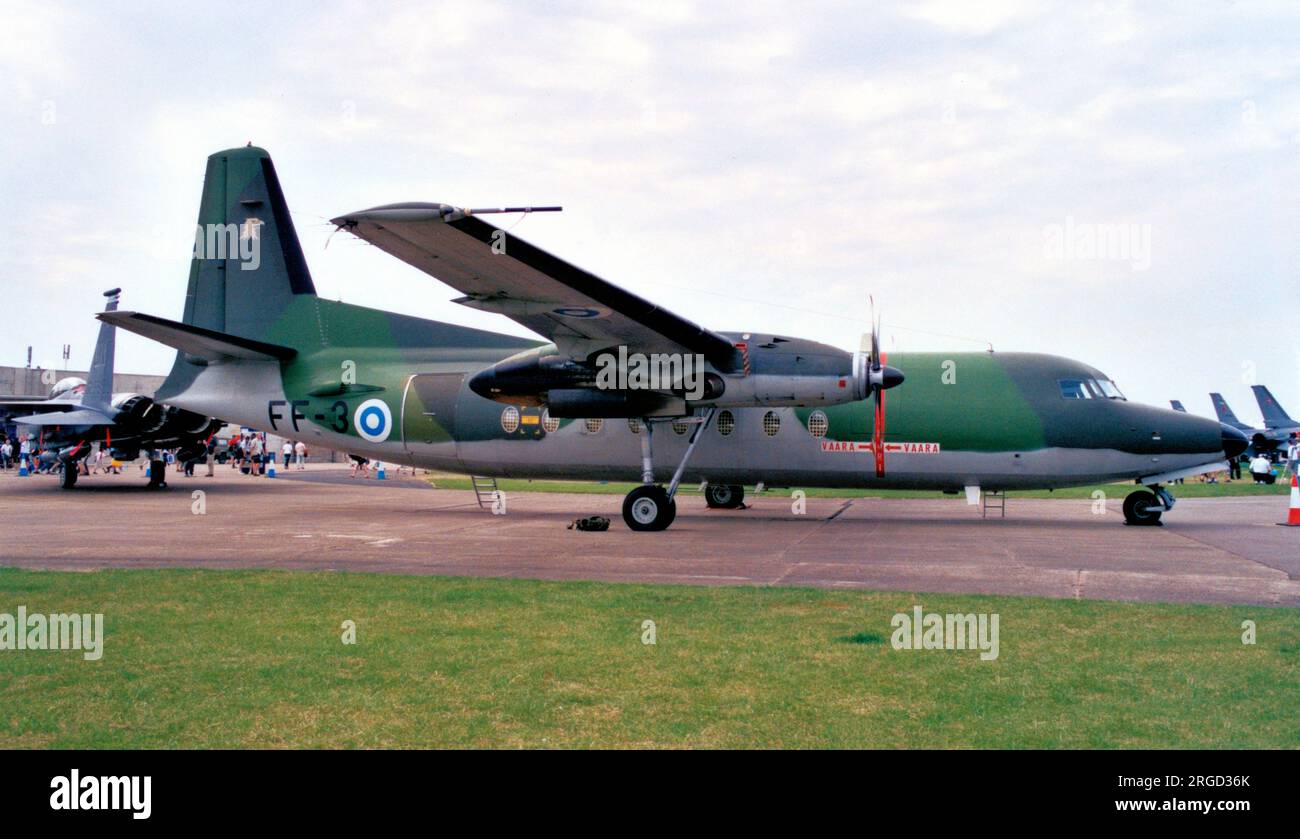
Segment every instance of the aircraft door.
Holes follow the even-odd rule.
[[[401,415],[403,447],[408,451],[426,451],[449,448],[454,452],[457,402],[466,374],[459,373],[415,374],[408,379],[403,398]]]

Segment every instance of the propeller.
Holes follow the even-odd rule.
[[[876,477],[885,476],[884,443],[885,411],[885,391],[902,383],[905,377],[899,369],[885,365],[886,359],[880,348],[880,321],[875,311],[873,297],[869,296],[872,325],[871,333],[862,335],[859,352],[855,358],[855,372],[861,384],[862,398],[874,397],[874,417],[872,446],[875,462]]]

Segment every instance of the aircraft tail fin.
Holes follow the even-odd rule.
[[[1293,427],[1297,425],[1296,421],[1290,417],[1275,399],[1267,387],[1260,385],[1253,385],[1252,389],[1264,420],[1265,428]]]
[[[1241,422],[1226,402],[1222,395],[1218,393],[1209,393],[1217,415],[1220,421],[1238,429],[1245,430],[1252,428]]]
[[[1173,410],[1185,413],[1188,411],[1180,400],[1170,400],[1170,404]]]
[[[257,342],[267,342],[297,295],[315,296],[315,289],[272,161],[267,151],[251,145],[210,154],[207,161],[182,324],[217,335]],[[179,350],[171,372],[159,393],[183,392],[201,369],[189,361],[185,351]]]
[[[115,327],[110,323],[104,321],[101,325],[82,399],[82,404],[92,408],[105,408],[111,404],[115,358]],[[118,307],[121,289],[115,288],[103,293],[107,300],[104,312],[114,312]]]

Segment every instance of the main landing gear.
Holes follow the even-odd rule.
[[[707,506],[714,509],[738,509],[744,507],[744,488],[740,485],[721,485],[708,484],[704,493]]]
[[[168,487],[165,479],[166,473],[166,464],[164,460],[154,458],[150,460],[149,471],[149,479],[148,488],[153,489],[162,489]]]
[[[58,486],[63,489],[69,490],[74,488],[79,474],[79,465],[77,461],[71,460],[61,460],[58,475]]]
[[[671,525],[676,516],[675,495],[690,457],[702,433],[711,421],[716,409],[710,406],[691,434],[687,447],[667,489],[654,483],[653,459],[652,455],[653,421],[648,418],[643,419],[642,445],[642,477],[643,485],[629,492],[624,501],[622,511],[625,522],[632,531],[662,531]]]
[[[1126,525],[1139,526],[1161,526],[1161,514],[1173,508],[1175,500],[1165,488],[1157,486],[1147,490],[1138,490],[1128,494],[1123,503],[1123,511]]]

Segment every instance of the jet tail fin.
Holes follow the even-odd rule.
[[[104,312],[97,317],[106,324],[119,327],[172,347],[203,362],[220,362],[234,359],[260,361],[287,361],[298,353],[292,348],[225,333],[190,324],[177,322],[142,313],[130,312]]]
[[[1218,393],[1209,393],[1219,420],[1224,423],[1241,430],[1249,430],[1252,428],[1241,422],[1226,402],[1222,395]]]
[[[1296,421],[1290,417],[1278,403],[1267,387],[1260,385],[1253,385],[1252,389],[1264,420],[1266,429],[1293,427],[1297,425]]]
[[[112,397],[113,376],[115,363],[115,326],[108,321],[101,324],[82,400],[82,404],[92,408],[104,408],[110,405]],[[103,293],[107,300],[105,312],[117,311],[121,289],[115,288]]]
[[[1170,404],[1173,410],[1186,413],[1187,410],[1180,400],[1170,400]]]

